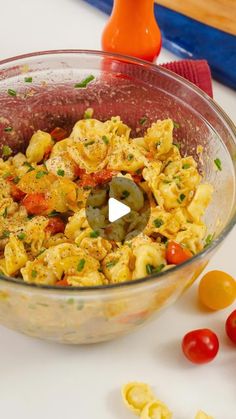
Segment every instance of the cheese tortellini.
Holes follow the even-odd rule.
[[[0,160],[0,273],[17,277],[26,282],[47,285],[86,287],[99,286],[135,280],[170,269],[173,265],[167,259],[166,242],[174,241],[193,255],[202,250],[207,231],[203,218],[213,193],[212,185],[203,182],[195,160],[191,155],[182,157],[174,138],[174,123],[170,118],[153,122],[142,137],[134,138],[131,134],[131,129],[117,115],[106,121],[96,120],[91,109],[74,126],[70,134],[58,126],[51,134],[40,130],[34,133],[25,152],[14,155],[11,151]],[[141,418],[169,419],[169,413],[152,395],[148,388],[136,383],[127,390],[139,414],[145,405]],[[117,199],[130,208],[130,213],[111,224],[108,219],[108,198]],[[140,391],[144,391],[145,397],[140,401]],[[91,228],[90,218],[94,220]]]
[[[156,398],[150,386],[147,384],[139,382],[130,382],[122,386],[121,392],[123,401],[126,406],[130,410],[141,419],[173,419],[173,414],[169,409],[166,404]],[[202,411],[198,411],[194,419],[214,419],[213,417],[208,415]]]

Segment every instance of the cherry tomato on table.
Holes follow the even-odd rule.
[[[218,352],[219,348],[219,341],[215,333],[208,329],[200,329],[189,332],[185,335],[182,342],[182,348],[183,352],[187,359],[196,364],[200,364],[207,363],[213,360],[216,356]]]
[[[199,300],[207,307],[213,310],[218,310],[223,309],[227,307],[233,303],[236,297],[236,282],[231,276],[224,272],[215,270],[216,271],[211,271],[204,275],[199,285]]]
[[[234,310],[227,319],[225,327],[226,327],[226,332],[228,336],[231,340],[232,342],[236,344],[236,310]]]
[[[168,264],[173,264],[177,265],[182,263],[191,258],[194,255],[186,248],[184,248],[179,244],[173,241],[169,241],[167,245],[166,252],[166,257]]]

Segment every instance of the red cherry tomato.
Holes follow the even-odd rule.
[[[14,178],[13,176],[9,176],[6,180],[10,183],[10,193],[13,199],[14,200],[18,202],[22,200],[25,196],[26,194],[17,187],[13,180],[14,180]]]
[[[56,127],[50,134],[53,139],[53,140],[58,141],[60,141],[66,138],[67,136],[67,131],[65,129],[58,127]]]
[[[67,278],[64,278],[64,279],[57,281],[55,285],[58,286],[64,287],[68,287],[69,285],[68,281],[67,283]]]
[[[77,165],[75,165],[74,170],[74,172],[75,176],[80,178],[86,173],[85,169],[81,168]]]
[[[117,172],[112,171],[107,169],[103,169],[103,170],[89,174],[86,173],[84,174],[79,182],[79,186],[82,187],[95,187],[96,185],[100,185],[109,182],[112,178]]]
[[[33,194],[29,194],[23,199],[22,204],[26,209],[28,214],[33,215],[40,215],[48,211],[49,207],[49,204],[44,194],[42,193],[31,193]]]
[[[168,264],[173,264],[177,265],[182,263],[189,259],[193,256],[191,252],[187,249],[182,247],[182,246],[177,243],[173,241],[169,241],[167,245],[166,252],[166,257]]]
[[[45,231],[47,231],[51,233],[52,234],[60,233],[61,232],[63,233],[65,229],[65,224],[61,218],[59,217],[51,217],[45,229]]]
[[[226,324],[226,332],[228,336],[231,340],[232,342],[236,344],[236,310],[234,310],[227,319]]]
[[[207,363],[213,360],[216,356],[218,352],[219,348],[219,341],[215,333],[208,329],[198,329],[200,330],[195,330],[188,333],[184,336],[182,343],[182,349],[184,354],[189,361],[196,364],[200,364]]]

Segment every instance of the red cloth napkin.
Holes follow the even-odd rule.
[[[182,60],[180,61],[176,61],[169,63],[160,65],[163,67],[168,69],[181,76],[185,78],[196,85],[204,91],[211,97],[213,97],[211,74],[210,68],[206,60]]]

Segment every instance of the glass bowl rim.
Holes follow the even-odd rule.
[[[47,50],[18,55],[16,56],[0,60],[0,72],[3,65],[23,59],[38,57],[59,55],[62,54],[88,55],[102,57],[106,57],[123,61],[145,67],[149,70],[162,73],[172,79],[178,81],[194,92],[209,104],[215,112],[221,116],[227,125],[227,127],[231,129],[236,143],[236,127],[231,119],[225,112],[214,100],[198,87],[186,79],[167,69],[155,64],[133,57],[116,53],[111,53],[97,50],[77,49],[59,49],[57,50]],[[73,292],[79,294],[85,291],[90,293],[98,291],[108,291],[114,289],[123,289],[137,285],[146,284],[152,284],[156,279],[159,282],[164,282],[166,276],[170,273],[174,273],[179,272],[183,268],[191,266],[195,261],[200,260],[218,246],[227,236],[233,228],[236,223],[236,208],[231,218],[217,238],[209,245],[190,259],[179,265],[177,265],[169,270],[134,280],[119,283],[104,285],[89,287],[64,287],[53,285],[49,285],[23,282],[21,279],[11,277],[7,277],[0,274],[0,279],[1,281],[30,288],[44,290],[50,290],[69,293]]]

